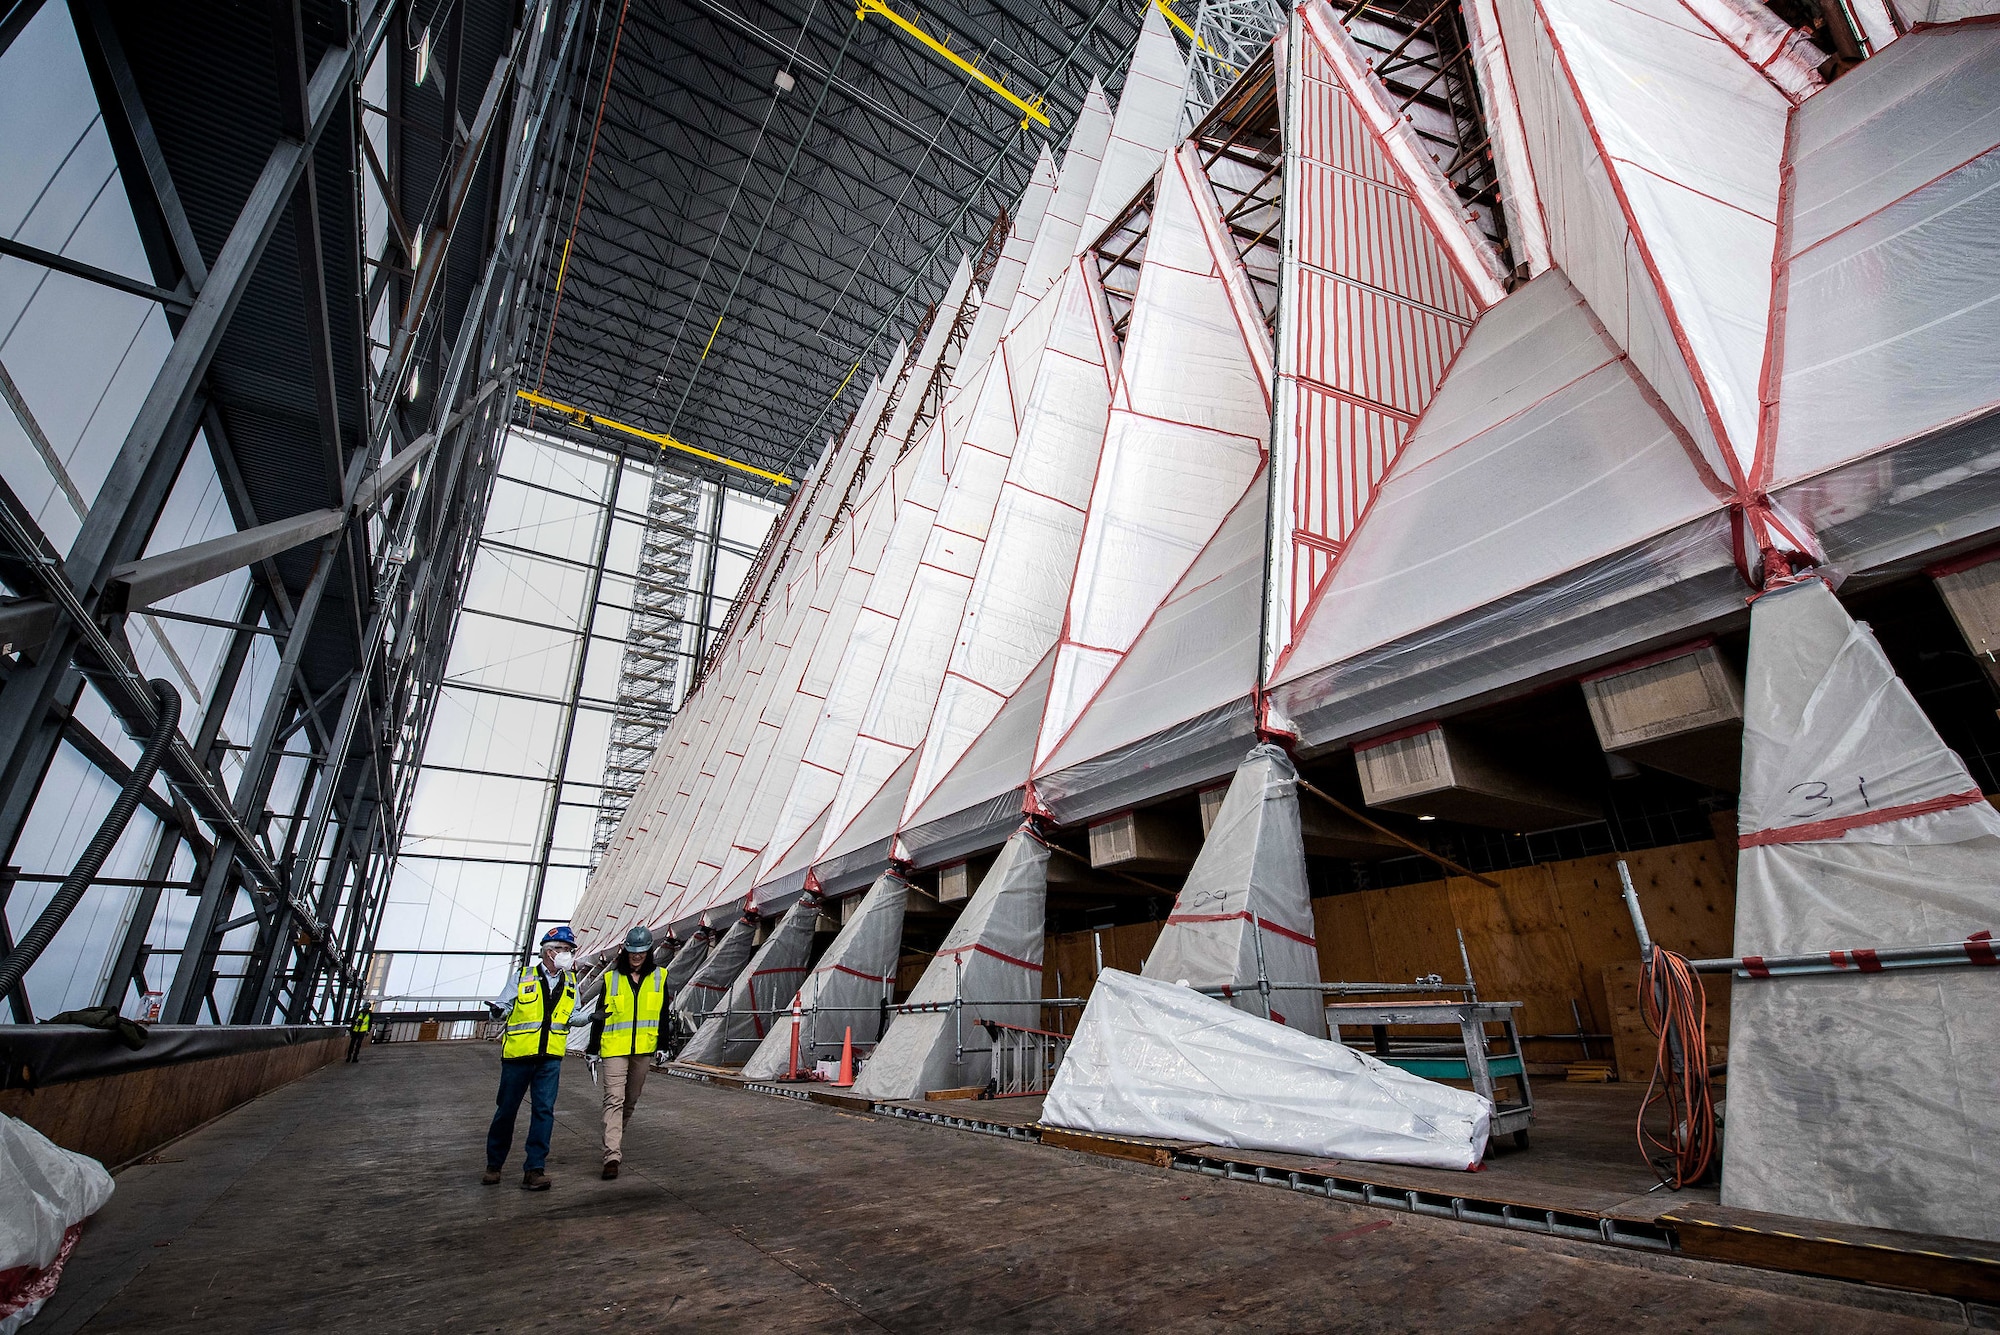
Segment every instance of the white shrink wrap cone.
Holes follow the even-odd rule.
[[[1723,1203],[1728,1205],[1907,1231],[2000,1240],[1989,1178],[2000,1149],[2000,968],[1964,967],[1870,971],[1862,955],[1881,948],[1963,942],[1983,931],[2000,931],[2000,820],[1957,755],[1945,746],[1867,628],[1853,621],[1823,582],[1813,579],[1763,595],[1753,604],[1747,672],[1734,953],[1740,957],[1842,952],[1859,973],[1739,978],[1732,983]]]
[[[1187,983],[1198,989],[1224,988],[1232,1005],[1322,1039],[1327,1033],[1298,805],[1296,769],[1281,748],[1264,743],[1254,747],[1235,774],[1208,837],[1142,970],[1145,978]],[[1259,981],[1273,984],[1267,995]]]
[[[899,876],[886,871],[877,879],[796,994],[801,1017],[799,1058],[800,1068],[810,1070],[816,1060],[834,1056],[850,1027],[856,1047],[873,1044],[880,1038],[883,1015],[880,1003],[892,984],[900,951],[908,885]],[[743,1069],[745,1078],[770,1079],[787,1073],[791,1059],[790,998]]]
[[[896,1015],[855,1085],[855,1094],[879,1100],[917,1099],[930,1090],[984,1085],[992,1075],[991,1045],[979,1021],[1039,1028],[1049,848],[1026,828],[1011,836],[907,1000],[911,1003],[944,1003],[943,1010]],[[948,1007],[956,995],[966,1002],[958,1015]]]

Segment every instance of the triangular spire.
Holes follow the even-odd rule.
[[[1231,1005],[1320,1038],[1327,1035],[1298,804],[1296,768],[1280,748],[1260,743],[1239,766],[1166,925],[1146,961],[1142,976],[1204,989],[1225,988]]]
[[[1054,643],[1059,633],[1110,408],[1112,378],[1118,369],[1116,344],[1086,257],[1075,262],[1048,302],[1056,306],[1047,352],[1024,406],[1022,422],[933,713],[903,816],[914,813]]]
[[[822,902],[816,894],[807,892],[792,904],[730,986],[721,1004],[711,1012],[678,1056],[681,1061],[730,1067],[747,1061],[767,1035],[779,1024],[779,1017],[804,980]]]
[[[879,1039],[884,1012],[882,1003],[892,997],[909,885],[894,873],[883,873],[849,914],[838,935],[795,993],[800,1014],[798,1057],[801,1068],[809,1071],[818,1060],[837,1056],[848,1033],[859,1048],[872,1045]],[[786,999],[759,1047],[745,1064],[741,1074],[750,1079],[768,1079],[787,1073],[792,1055],[791,998]]]
[[[1234,304],[1226,274],[1241,262],[1220,235],[1221,218],[1204,177],[1186,149],[1169,160],[1159,177],[1121,362],[1121,368],[1067,609],[1051,695],[1037,745],[1037,762],[1047,758],[1216,529],[1261,464],[1269,427],[1269,400],[1259,370],[1268,370],[1268,340],[1260,318]]]
[[[1855,623],[1823,583],[1811,579],[1763,595],[1753,604],[1746,676],[1734,950],[1740,956],[1819,955],[1868,971],[1863,953],[1916,945],[1949,945],[2000,928],[2000,820],[1959,757],[1947,747],[1866,626]],[[1871,972],[1859,977],[1750,977],[1733,984],[1729,1034],[1729,1153],[1723,1165],[1723,1201],[1729,1205],[1915,1232],[1993,1239],[1995,1217],[1982,1174],[2000,1151],[2000,1104],[1992,1096],[1992,1063],[1970,1056],[1990,1049],[2000,1002],[2000,969],[1960,967]],[[1807,1107],[1838,1135],[1801,1135],[1800,1110]],[[1896,1148],[1893,1172],[1882,1163],[1886,1146]],[[1973,943],[1991,961],[1990,937]]]
[[[921,1099],[928,1090],[984,1085],[993,1074],[991,1046],[979,1023],[992,1022],[1039,1030],[1049,846],[1024,829],[1008,840],[907,999],[910,1004],[966,1002],[961,1015],[947,1004],[932,1012],[904,1012],[894,1019],[855,1086],[855,1094],[875,1100]]]
[[[1720,476],[1741,488],[1753,468],[1770,313],[1782,161],[1791,100],[1681,0],[1497,0],[1502,37],[1518,71],[1525,63],[1541,73],[1518,84],[1529,149],[1543,198],[1563,201],[1549,216],[1551,252],[1601,320],[1696,441]]]
[[[1186,64],[1158,3],[1149,3],[1126,73],[1100,173],[1092,189],[1081,238],[1083,245],[1091,244],[1160,167],[1161,159],[1179,140],[1187,74]]]

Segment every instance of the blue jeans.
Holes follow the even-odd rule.
[[[511,1147],[518,1111],[524,1095],[531,1095],[531,1114],[523,1165],[526,1172],[543,1170],[549,1152],[554,1121],[554,1109],[562,1066],[561,1056],[502,1061],[497,1108],[487,1139],[487,1166],[492,1169],[503,1168]]]

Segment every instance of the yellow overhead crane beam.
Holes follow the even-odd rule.
[[[1032,101],[1024,100],[1000,82],[888,6],[883,0],[857,0],[856,21],[864,21],[870,13],[880,14],[934,53],[982,84],[995,94],[1022,112],[1024,126],[1031,120],[1046,128],[1051,124],[1039,98]]]
[[[796,486],[795,480],[778,473],[768,471],[691,446],[663,433],[655,432],[614,420],[524,389],[516,389],[517,397],[534,405],[567,418],[577,425],[587,430],[601,427],[652,443],[663,449],[671,449],[787,487]]]

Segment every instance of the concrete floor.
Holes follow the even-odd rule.
[[[596,1093],[579,1061],[565,1074],[547,1194],[518,1191],[518,1155],[503,1186],[477,1183],[498,1058],[490,1044],[371,1047],[359,1066],[334,1065],[242,1108],[121,1175],[117,1195],[89,1227],[35,1335],[74,1331],[429,1331],[616,1330],[897,1331],[1040,1330],[1474,1331],[1517,1330],[1912,1332],[1966,1329],[1965,1311],[1942,1300],[1501,1232],[1490,1227],[1399,1214],[656,1076],[633,1122],[622,1179],[598,1181]]]

